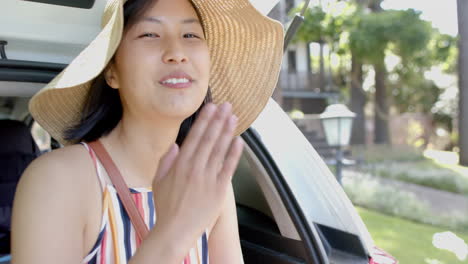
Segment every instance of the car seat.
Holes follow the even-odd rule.
[[[10,254],[10,242],[11,220],[11,216],[13,200],[17,184],[23,172],[30,162],[40,155],[40,151],[34,140],[28,127],[22,122],[14,120],[0,120],[0,206],[0,263],[4,263],[1,259],[5,259],[6,255]]]

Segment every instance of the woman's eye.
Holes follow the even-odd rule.
[[[140,38],[148,37],[149,38],[155,38],[159,37],[159,35],[155,33],[145,33],[141,35]]]
[[[185,36],[183,37],[188,38],[199,38],[196,34],[190,33],[188,33],[183,35]]]

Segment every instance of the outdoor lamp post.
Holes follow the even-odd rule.
[[[343,147],[349,145],[353,120],[356,114],[352,112],[343,104],[332,104],[327,107],[324,112],[320,115],[320,119],[322,123],[328,145],[336,148],[336,178],[341,185],[342,177],[343,155]]]

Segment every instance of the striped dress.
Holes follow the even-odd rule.
[[[112,184],[103,166],[92,150],[86,143],[82,143],[89,153],[94,163],[101,186],[103,194],[103,213],[99,235],[95,244],[87,256],[83,259],[82,263],[87,264],[126,264],[134,254],[141,243],[129,218],[117,194],[116,190]],[[156,224],[156,214],[154,204],[153,195],[150,188],[130,188],[131,195],[149,230]],[[209,264],[208,249],[208,230],[206,230],[187,254],[182,264]]]

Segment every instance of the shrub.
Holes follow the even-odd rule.
[[[391,186],[384,186],[371,176],[369,174],[365,175],[347,170],[346,175],[343,179],[343,186],[345,191],[353,204],[380,212],[389,215],[395,216],[422,223],[448,228],[463,230],[468,230],[468,216],[460,214],[454,215],[436,215],[431,212],[428,204],[422,201],[418,200],[414,194],[397,189]]]

